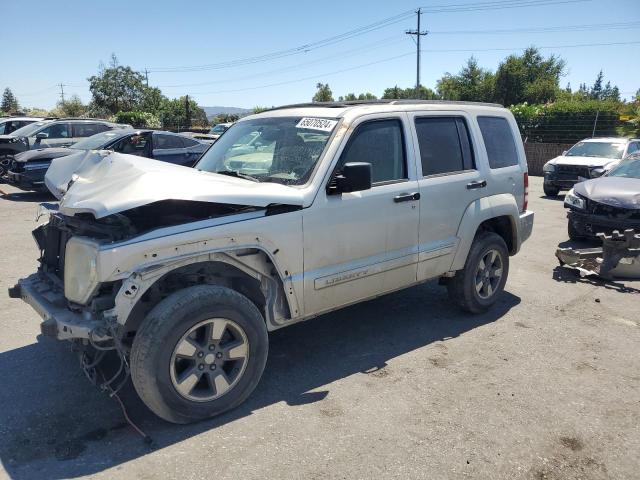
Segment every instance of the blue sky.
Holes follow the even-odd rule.
[[[111,0],[106,4],[90,1],[3,0],[0,10],[3,18],[16,20],[4,23],[0,31],[0,90],[10,86],[23,106],[52,108],[59,98],[59,83],[66,84],[65,95],[77,94],[86,102],[90,99],[87,78],[96,72],[101,61],[107,63],[113,51],[121,63],[140,70],[149,69],[149,82],[171,97],[190,94],[203,106],[217,105],[247,107],[310,101],[317,82],[328,82],[335,96],[368,91],[380,96],[384,88],[395,85],[406,87],[415,85],[415,44],[403,31],[415,28],[415,16],[409,16],[383,28],[310,51],[246,65],[196,71],[160,72],[168,67],[216,64],[281,51],[322,40],[423,6],[428,7],[506,0],[445,0],[345,1],[304,2],[284,1],[218,2],[197,0],[177,2]],[[433,33],[423,38],[422,84],[434,89],[436,80],[446,72],[456,73],[473,53],[483,67],[495,69],[502,58],[529,45],[548,46],[542,53],[560,55],[569,65],[562,86],[569,82],[575,90],[581,82],[592,84],[599,70],[629,98],[640,86],[640,42],[640,32],[640,12],[640,0],[591,0],[521,8],[431,13],[423,14],[423,27]],[[467,31],[514,30],[587,25],[591,27],[503,33],[460,33]],[[559,46],[597,43],[619,44],[572,48]],[[615,28],[603,28],[602,24],[615,24]]]

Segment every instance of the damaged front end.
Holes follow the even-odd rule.
[[[611,235],[600,233],[596,235],[602,240],[602,247],[578,249],[568,248],[559,248],[556,252],[556,256],[559,260],[561,266],[577,270],[581,276],[595,275],[605,279],[620,278],[640,278],[640,234],[629,228],[622,233],[614,230]]]

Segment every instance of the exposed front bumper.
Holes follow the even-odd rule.
[[[104,321],[97,318],[88,311],[74,312],[68,308],[68,303],[64,295],[63,288],[52,279],[48,278],[46,274],[38,272],[18,281],[16,285],[9,289],[9,297],[14,298],[20,298],[32,307],[40,316],[44,320],[41,324],[41,330],[44,335],[51,336],[61,340],[66,340],[82,338],[87,339],[91,333],[92,340],[101,341],[107,339]]]
[[[601,215],[596,215],[580,212],[574,209],[570,209],[567,215],[569,221],[580,235],[588,237],[596,237],[596,233],[603,233],[610,234],[613,230],[617,230],[621,232],[628,229],[634,229],[640,232],[640,221],[636,220],[620,219],[611,219]]]
[[[519,221],[519,240],[520,244],[526,241],[531,235],[533,229],[534,219],[534,212],[528,210],[520,214]]]
[[[45,188],[44,183],[44,177],[46,172],[46,168],[41,170],[36,170],[21,172],[16,172],[9,170],[4,177],[9,183],[22,189],[29,190],[40,189]]]

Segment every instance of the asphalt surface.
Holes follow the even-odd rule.
[[[85,476],[134,479],[173,478],[313,479],[345,478],[640,479],[640,281],[604,283],[579,277],[558,267],[554,254],[558,244],[567,245],[566,221],[561,199],[543,198],[541,178],[531,178],[530,206],[537,213],[533,236],[512,260],[506,292],[492,311],[479,317],[461,313],[449,304],[445,290],[433,282],[272,333],[269,358],[263,379],[248,402],[226,415],[194,425],[178,426],[163,422],[148,412],[128,389],[123,397],[131,416],[154,441],[149,445],[125,422],[118,404],[86,381],[68,344],[39,337],[39,317],[25,303],[7,298],[6,288],[36,269],[37,250],[30,234],[38,202],[52,199],[0,185],[0,221],[2,252],[0,259],[0,373],[0,474],[13,478],[71,478]]]

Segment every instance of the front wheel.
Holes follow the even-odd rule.
[[[543,190],[546,196],[550,197],[554,197],[558,195],[560,190],[559,188],[550,185],[544,184],[543,185]]]
[[[187,288],[171,294],[152,309],[136,334],[131,351],[131,373],[134,387],[145,404],[158,416],[173,423],[188,423],[218,415],[242,403],[257,386],[267,360],[268,340],[265,322],[257,307],[247,298],[234,290],[219,286],[202,285]]]
[[[493,232],[482,232],[477,235],[472,244],[463,269],[456,272],[455,276],[449,280],[447,285],[450,298],[466,311],[473,313],[480,313],[489,309],[495,302],[503,290],[507,279],[509,267],[509,256],[505,241],[497,234]]]
[[[575,241],[582,240],[584,237],[576,228],[572,220],[570,218],[568,221],[568,233],[569,239]]]

